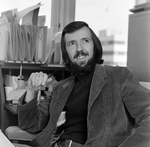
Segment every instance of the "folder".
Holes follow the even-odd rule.
[[[16,18],[18,14],[18,12],[17,8],[14,9],[2,12],[1,15],[2,16],[6,16],[8,20],[8,22],[13,23],[17,23],[17,18]]]
[[[53,30],[54,29],[50,28],[48,29],[47,30],[47,40],[45,54],[45,58],[44,62],[48,64],[52,63],[53,61],[52,56],[54,53],[54,42],[52,42],[53,39],[52,34]]]
[[[38,16],[38,19],[37,26],[41,27],[45,26],[46,18],[46,16],[44,15],[42,16]]]
[[[18,47],[18,60],[20,61],[24,61],[25,59],[25,48],[23,38],[24,40],[23,35],[23,34],[21,26],[18,24],[17,27],[17,33]]]
[[[13,56],[13,60],[17,61],[18,59],[18,55],[19,57],[18,52],[18,44],[17,31],[17,24],[13,23],[12,26],[12,31],[11,29],[12,33],[11,31],[12,37],[11,35],[12,39],[12,46]]]
[[[28,61],[32,61],[31,54],[31,48],[32,36],[31,27],[29,26],[25,26],[26,30],[27,44],[28,47],[27,50]]]
[[[39,3],[37,4],[32,6],[22,10],[23,11],[19,11],[17,18],[17,21],[19,25],[21,18],[22,20],[22,25],[37,25],[38,16],[39,8],[39,7],[43,5],[44,4]]]
[[[24,41],[23,39],[25,47],[24,49],[25,53],[25,61],[32,61],[31,58],[31,56],[29,48],[29,39],[28,41],[29,37],[28,39],[28,33],[26,25],[21,25],[22,31],[23,31],[23,35]]]
[[[35,59],[35,61],[41,61],[42,55],[42,42],[43,30],[39,28],[41,27],[38,27],[37,35],[36,46]]]
[[[62,57],[60,56],[62,56],[60,43],[61,41],[62,32],[57,32],[56,34],[55,32],[54,39],[54,43],[55,47],[54,45],[55,50],[54,59],[54,64],[60,64],[61,61],[62,63],[61,59],[62,61]]]
[[[10,23],[5,24],[7,25],[8,31],[8,46],[7,50],[8,48],[7,56],[7,60],[14,60],[13,54],[12,43],[12,37],[13,39],[12,31],[13,25],[14,24]]]
[[[38,61],[44,62],[45,58],[46,43],[47,39],[46,40],[47,36],[47,27],[38,27],[38,30],[36,44],[36,53],[35,60]]]
[[[34,25],[33,26],[33,35],[32,44],[31,57],[34,62],[36,59],[36,44],[38,31],[38,27]]]
[[[47,26],[44,26],[42,27],[43,31],[43,35],[42,48],[42,62],[46,61],[45,60],[45,54],[46,50],[47,38],[47,29],[48,31]]]
[[[7,55],[8,43],[8,29],[6,25],[2,25],[1,27],[0,25],[0,59],[1,61],[5,61],[7,59]]]

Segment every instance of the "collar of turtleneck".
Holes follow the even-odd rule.
[[[90,80],[91,80],[94,72],[94,70],[93,70],[89,72],[84,74],[78,74],[76,75],[76,79],[81,83],[85,83]]]

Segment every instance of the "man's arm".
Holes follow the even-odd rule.
[[[57,81],[56,81],[54,77],[53,77],[50,79],[49,80],[47,74],[41,72],[39,73],[32,73],[29,78],[28,81],[28,88],[26,93],[20,98],[18,108],[18,115],[19,127],[29,132],[33,132],[34,133],[43,130],[47,124],[50,116],[49,115],[49,106],[51,99],[51,95],[42,95],[42,100],[38,101],[39,97],[38,92],[39,94],[39,89],[40,89],[44,87],[48,87],[49,93],[52,92],[53,86]]]
[[[45,99],[39,102],[41,103],[38,103],[37,98],[37,94],[35,94],[35,98],[33,99],[29,102],[22,105],[23,102],[24,104],[24,100],[26,93],[19,101],[20,104],[18,106],[18,118],[19,126],[20,128],[29,132],[35,133],[36,132],[43,130],[47,124],[50,116],[49,115],[49,105],[51,100],[51,96],[48,97],[48,96],[44,98]]]
[[[120,76],[123,78],[121,78],[121,82],[122,88],[121,86],[122,98],[124,103],[131,116],[134,118],[138,126],[134,133],[125,140],[119,147],[150,147],[150,91],[139,84],[139,82],[135,76],[126,68],[123,69]]]

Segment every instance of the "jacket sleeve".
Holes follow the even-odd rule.
[[[43,130],[47,124],[50,116],[49,111],[49,107],[51,99],[51,96],[45,96],[43,100],[39,103],[37,101],[37,95],[35,95],[35,98],[29,102],[25,104],[23,104],[24,99],[25,95],[24,95],[20,98],[18,108],[18,123],[20,128],[29,132],[34,133],[38,132]]]
[[[142,86],[140,84],[136,77],[126,68],[122,68],[124,69],[121,72],[121,88],[122,98],[125,105],[130,114],[135,120],[135,121],[138,126],[133,134],[128,137],[119,147],[150,147],[150,90],[149,90]]]

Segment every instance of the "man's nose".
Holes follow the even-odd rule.
[[[77,51],[83,50],[82,44],[80,43],[78,43],[77,46]]]

